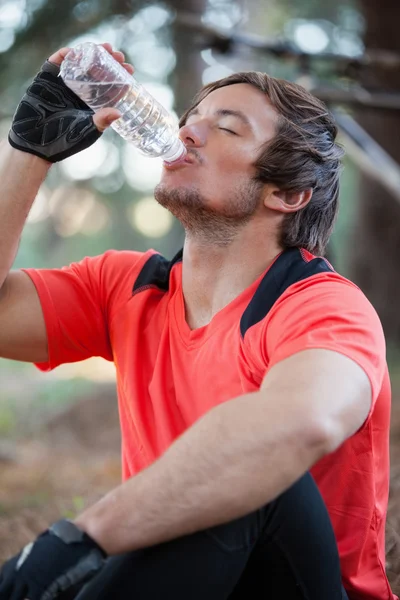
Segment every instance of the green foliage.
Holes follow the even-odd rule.
[[[0,405],[0,436],[3,437],[8,436],[14,433],[16,426],[16,417],[15,413],[11,407],[6,405]]]
[[[34,508],[43,506],[47,504],[50,498],[50,494],[48,490],[38,490],[33,493],[29,494],[25,494],[21,499],[21,508]]]
[[[63,511],[62,516],[64,518],[68,519],[72,519],[76,518],[78,514],[82,512],[85,507],[85,500],[83,497],[79,496],[74,496],[72,499],[72,507]]]
[[[12,439],[34,434],[42,427],[43,423],[53,415],[61,411],[74,402],[77,397],[81,397],[90,392],[92,388],[91,382],[82,378],[59,379],[42,375],[31,365],[14,361],[9,361],[2,359],[0,363],[0,437],[4,439],[10,438]]]
[[[350,277],[348,261],[349,252],[351,251],[352,237],[358,206],[359,171],[347,157],[344,162],[344,168],[341,179],[340,207],[338,216],[334,231],[329,244],[330,259],[336,270],[345,276]]]

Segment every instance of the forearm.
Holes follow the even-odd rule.
[[[110,493],[78,517],[77,524],[87,531],[108,553],[115,554],[156,544],[240,517],[269,502],[287,488],[326,452],[325,438],[312,431],[306,432],[300,420],[292,419],[289,427],[277,399],[271,398],[267,406],[263,395],[256,393],[243,396],[214,408],[178,439],[159,460],[147,469]]]
[[[50,163],[31,154],[14,149],[5,141],[1,141],[0,146],[0,178],[1,182],[0,209],[0,287],[2,286],[14,261],[23,227],[33,202],[44,179],[50,167]]]

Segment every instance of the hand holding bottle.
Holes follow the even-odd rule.
[[[60,74],[65,83],[82,101],[93,109],[96,113],[106,107],[117,109],[121,115],[119,119],[113,121],[112,126],[125,140],[133,144],[145,155],[155,157],[163,157],[165,161],[173,162],[185,159],[186,148],[179,136],[178,120],[167,110],[134,78],[102,46],[87,41],[71,49],[62,62]]]
[[[50,162],[57,162],[75,154],[91,146],[101,135],[103,131],[122,115],[114,108],[104,108],[95,113],[92,109],[67,87],[59,75],[61,65],[71,48],[62,48],[52,55],[43,65],[41,71],[37,74],[17,108],[9,134],[9,142],[15,148],[38,156]],[[131,75],[134,71],[133,66],[124,62],[124,55],[120,52],[114,52],[110,44],[103,44],[103,48]]]

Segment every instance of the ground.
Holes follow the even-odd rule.
[[[39,435],[15,445],[0,447],[0,470],[1,476],[0,499],[0,563],[43,530],[53,521],[63,516],[72,517],[84,507],[101,497],[104,493],[120,482],[120,438],[114,389],[106,386],[102,392],[85,398],[73,406],[48,420]],[[387,531],[387,571],[394,592],[400,596],[400,396],[393,403],[391,442],[391,487]]]

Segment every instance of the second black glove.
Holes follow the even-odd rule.
[[[103,567],[106,556],[102,549],[86,534],[69,521],[61,520],[51,526],[48,530],[38,537],[34,543],[30,544],[18,555],[6,562],[0,572],[0,600],[55,600],[60,594],[74,590],[78,591],[83,584],[90,579]]]

